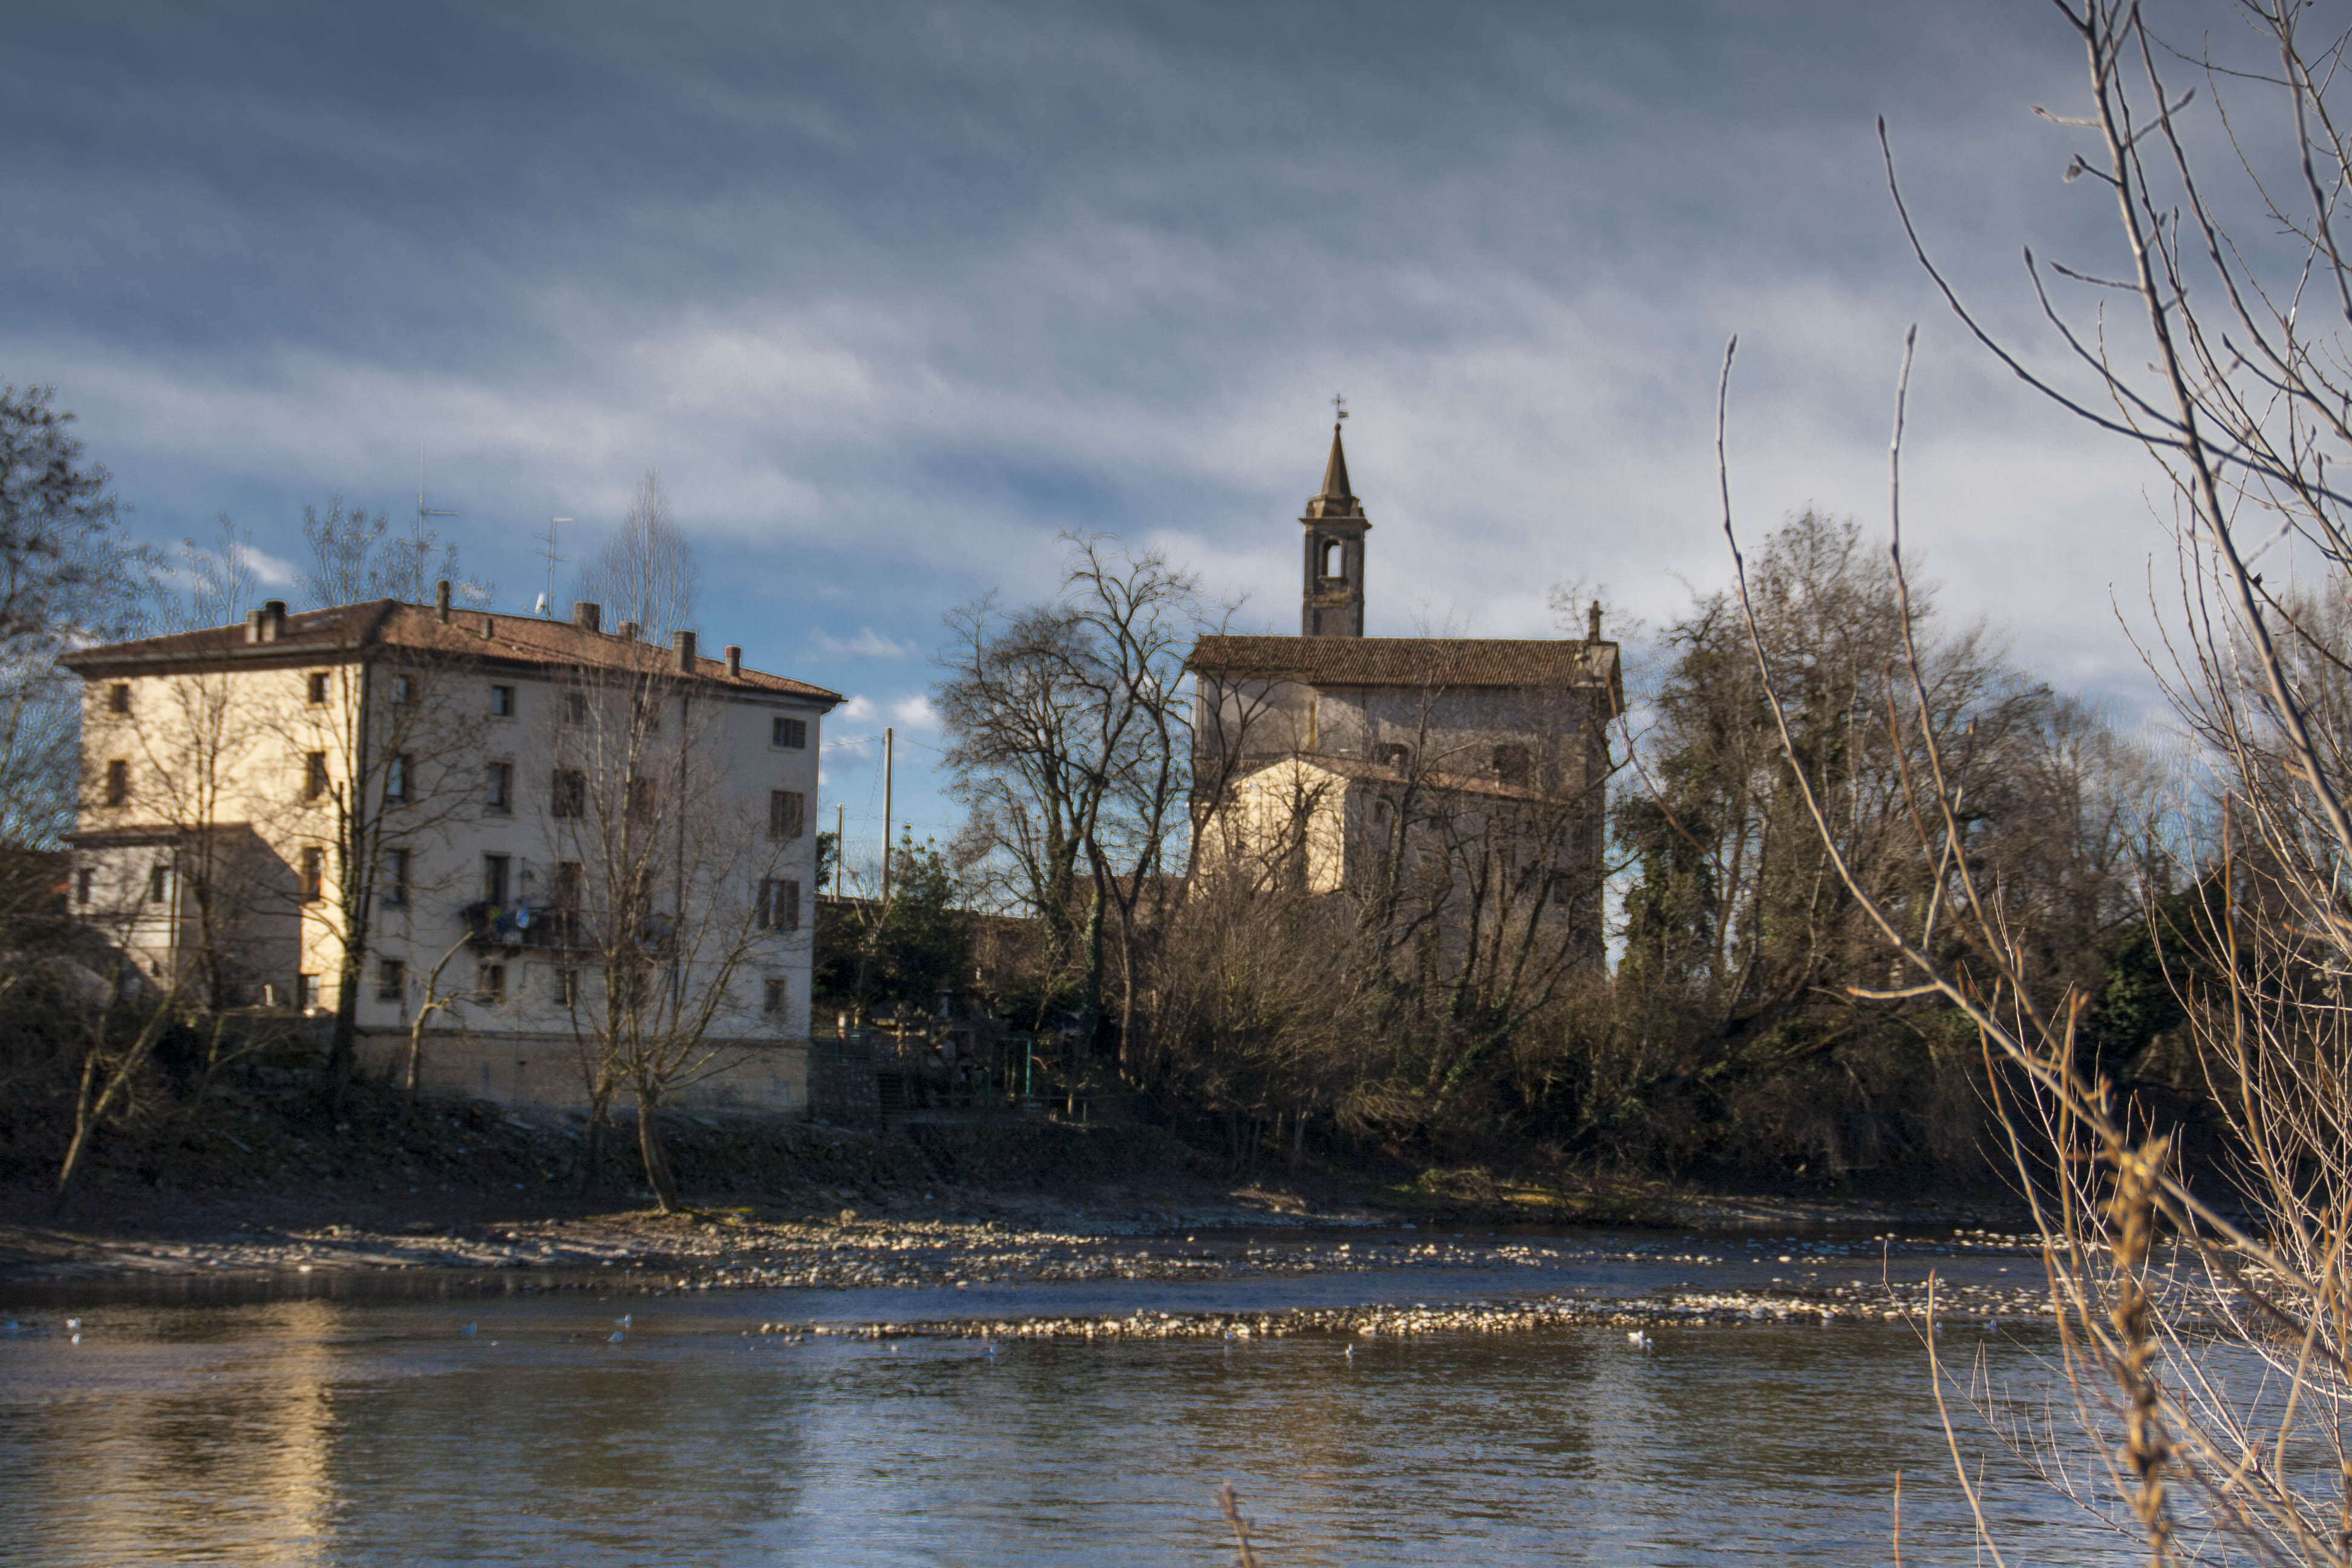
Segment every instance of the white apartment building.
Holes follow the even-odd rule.
[[[435,606],[376,600],[297,615],[273,601],[237,625],[80,650],[64,663],[84,680],[83,795],[69,894],[76,912],[199,1006],[305,1015],[348,1030],[362,1070],[403,1071],[420,1015],[422,1084],[515,1104],[583,1104],[598,1042],[668,1028],[680,1104],[795,1110],[805,1104],[820,723],[841,696],[818,686],[744,668],[737,647],[703,658],[689,631],[659,647],[629,623],[604,631],[599,605],[580,604],[570,623],[453,609],[444,583]]]

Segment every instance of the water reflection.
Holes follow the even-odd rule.
[[[1228,1560],[1210,1491],[1231,1477],[1265,1528],[1270,1564],[1569,1563],[1885,1563],[1893,1471],[1906,1468],[1906,1561],[1973,1562],[1914,1339],[1897,1329],[1818,1326],[1661,1331],[1647,1355],[1610,1329],[1360,1342],[1351,1359],[1339,1341],[1013,1342],[991,1358],[977,1342],[782,1342],[740,1331],[777,1310],[773,1301],[602,1302],[578,1297],[439,1305],[315,1300],[241,1307],[111,1307],[93,1314],[81,1345],[47,1330],[0,1342],[0,1562],[33,1563],[1209,1563]],[[2129,1555],[2021,1482],[2002,1491],[2024,1557]],[[2035,1376],[2030,1356],[1993,1341],[2009,1376]],[[625,1310],[637,1324],[617,1346],[604,1338]]]

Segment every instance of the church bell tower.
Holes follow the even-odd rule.
[[[1320,637],[1363,637],[1365,537],[1370,526],[1357,498],[1350,492],[1339,424],[1336,424],[1321,493],[1311,499],[1300,521],[1305,530],[1305,561],[1301,636]]]

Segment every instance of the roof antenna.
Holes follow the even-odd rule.
[[[433,516],[453,516],[457,514],[451,509],[431,509],[426,503],[425,476],[425,443],[419,442],[419,488],[417,510],[419,538],[423,537],[427,531],[426,519]]]
[[[547,564],[549,584],[546,590],[540,597],[536,613],[551,616],[555,584],[555,569],[558,563],[566,559],[556,552],[557,525],[572,521],[573,517],[551,517],[545,532],[534,536],[543,544],[542,553]]]

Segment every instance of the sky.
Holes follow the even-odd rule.
[[[2147,562],[2167,552],[2144,457],[2060,416],[1966,338],[1910,254],[1887,195],[1873,121],[1885,115],[1907,196],[1940,265],[2039,363],[2055,358],[2018,260],[2021,245],[2093,270],[2117,267],[2111,197],[2059,176],[2082,138],[2031,111],[2082,112],[2079,52],[2048,0],[1949,4],[109,4],[0,7],[0,383],[52,384],[144,537],[166,547],[235,518],[281,590],[301,552],[301,509],[338,496],[406,521],[425,497],[506,611],[527,612],[551,579],[538,537],[557,516],[556,604],[652,468],[702,561],[701,637],[852,698],[827,723],[824,816],[879,837],[878,732],[898,731],[898,821],[945,837],[961,814],[941,794],[930,688],[946,612],[991,592],[1016,604],[1053,591],[1066,531],[1108,533],[1195,569],[1246,629],[1295,630],[1302,503],[1318,488],[1336,394],[1347,397],[1350,475],[1370,517],[1368,631],[1549,636],[1555,586],[1605,587],[1614,631],[1652,629],[1727,577],[1712,427],[1724,341],[1739,334],[1727,448],[1735,510],[1751,538],[1809,505],[1884,528],[1891,397],[1906,326],[1921,326],[1906,455],[1906,531],[1955,616],[1986,618],[2045,679],[2137,714],[2150,693],[2109,597],[2142,595]]]

